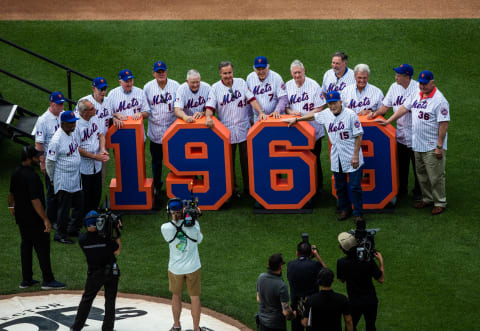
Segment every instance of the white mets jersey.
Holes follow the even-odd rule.
[[[108,97],[106,95],[102,103],[97,102],[91,93],[90,95],[80,98],[80,100],[84,99],[89,101],[92,103],[96,110],[96,116],[103,122],[102,127],[102,132],[105,136],[107,132],[109,128],[110,119],[114,116],[113,115],[112,111],[108,106],[108,100],[107,102]],[[77,104],[74,111],[77,118],[81,118],[80,117],[78,113],[78,106]]]
[[[255,97],[265,114],[269,115],[275,111],[279,98],[287,95],[286,87],[281,76],[277,73],[271,70],[269,70],[267,75],[263,81],[260,80],[255,72],[249,74],[246,81],[248,87]],[[255,123],[258,118],[258,112],[253,109]],[[284,108],[279,113],[284,114]]]
[[[133,86],[131,92],[126,94],[121,86],[120,86],[109,92],[106,106],[111,110],[112,114],[119,113],[126,116],[132,116],[137,113],[142,112],[148,112],[149,109],[146,100],[145,101],[143,90],[137,87]]]
[[[449,104],[443,94],[436,88],[428,95],[424,95],[420,92],[413,95],[404,103],[404,106],[412,112],[412,127],[413,132],[412,137],[412,149],[417,152],[425,152],[434,150],[438,144],[439,122],[450,121]],[[447,150],[447,135],[446,135],[443,146],[443,150]]]
[[[357,88],[357,83],[346,87],[341,93],[342,102],[344,108],[348,108],[354,110],[357,114],[363,110],[370,110],[374,111],[378,109],[382,106],[383,96],[384,98],[383,92],[378,88],[368,83],[366,85],[362,92],[359,92]]]
[[[411,80],[409,85],[406,89],[402,86],[395,82],[390,87],[383,101],[383,105],[393,108],[393,112],[397,111],[411,95],[419,92],[418,84],[415,80]],[[411,111],[407,112],[407,113],[397,120],[396,133],[397,142],[398,142],[410,148],[412,147],[412,118]]]
[[[148,120],[148,130],[147,135],[151,141],[160,145],[165,132],[168,128],[176,119],[174,112],[174,104],[176,96],[176,92],[179,86],[178,82],[168,78],[167,83],[163,89],[157,83],[156,78],[144,85],[144,92],[148,105],[148,111],[149,115]]]
[[[176,97],[174,106],[183,110],[187,116],[191,116],[197,112],[202,112],[205,110],[206,104],[211,87],[208,83],[201,81],[199,89],[195,93],[191,90],[186,82],[180,85],[176,93]]]
[[[302,115],[306,114],[316,108],[322,106],[326,103],[318,83],[314,80],[306,76],[302,86],[298,87],[293,79],[287,82],[286,86],[288,98],[288,107],[293,111],[300,111]],[[314,121],[312,122],[307,122],[315,128],[315,139],[317,140],[325,135],[323,127]]]
[[[217,117],[230,131],[231,137],[230,139],[232,144],[240,143],[246,140],[248,131],[250,127],[249,112],[249,107],[248,103],[255,99],[254,94],[249,90],[245,81],[240,78],[234,78],[232,87],[227,87],[221,80],[217,82],[212,86],[207,102],[207,108],[217,112]]]
[[[326,71],[323,78],[322,88],[322,92],[326,94],[326,93],[334,91],[342,92],[347,86],[352,85],[356,83],[353,70],[346,68],[346,70],[342,77],[338,78],[335,73],[333,69]]]
[[[47,159],[55,162],[55,167],[53,179],[54,185],[54,189],[55,195],[59,190],[63,190],[72,193],[82,190],[81,189],[80,163],[81,159],[78,148],[79,146],[79,142],[77,136],[74,132],[68,136],[63,130],[59,128],[52,138],[49,144],[47,155]]]
[[[35,142],[43,145],[44,154],[46,155],[48,148],[49,143],[53,136],[60,126],[60,116],[55,116],[48,108],[45,113],[40,116],[36,123],[36,129]]]
[[[96,116],[92,116],[88,122],[81,117],[77,122],[74,134],[76,134],[79,142],[79,147],[86,151],[94,154],[98,154],[100,150],[99,136],[103,133],[103,121]],[[86,157],[81,156],[80,169],[80,174],[90,175],[98,173],[102,168],[102,163],[103,162]]]
[[[354,151],[356,137],[363,134],[363,129],[357,115],[354,111],[347,108],[343,108],[341,113],[336,117],[328,108],[314,115],[315,121],[325,127],[331,144],[330,158],[331,164],[331,171],[336,172],[340,171],[340,164],[343,173],[354,172],[360,168],[353,168],[351,163]],[[361,167],[364,163],[362,151],[360,147],[359,154],[359,167]]]

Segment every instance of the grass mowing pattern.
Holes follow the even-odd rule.
[[[479,103],[480,71],[476,62],[480,53],[480,20],[369,20],[323,21],[305,20],[300,21],[230,21],[44,22],[0,22],[0,33],[3,37],[91,76],[103,75],[112,87],[117,86],[117,72],[127,67],[134,72],[136,86],[142,87],[150,79],[153,62],[161,59],[168,64],[170,78],[182,82],[188,69],[197,68],[206,82],[213,83],[218,80],[217,65],[222,60],[233,60],[236,76],[245,78],[252,69],[253,58],[258,55],[267,56],[273,69],[289,80],[289,65],[295,57],[304,62],[308,76],[320,82],[335,50],[344,50],[349,56],[349,68],[358,63],[368,63],[372,70],[370,82],[386,92],[393,79],[393,67],[408,61],[415,69],[415,79],[421,70],[428,69],[434,73],[437,85],[449,101],[452,113],[447,156],[447,193],[449,205],[446,213],[433,218],[427,210],[413,210],[409,200],[402,200],[392,215],[367,215],[368,226],[382,228],[377,235],[377,246],[385,257],[386,283],[376,287],[380,302],[377,326],[379,330],[461,330],[477,328],[479,322],[480,296],[477,276],[480,272],[478,232],[478,214],[479,139],[475,124],[480,123]],[[228,210],[205,212],[200,220],[205,239],[201,245],[203,305],[234,317],[253,328],[253,316],[256,310],[255,285],[258,274],[264,272],[269,254],[282,252],[286,260],[295,259],[295,249],[302,232],[309,232],[312,243],[316,244],[327,265],[335,270],[337,258],[343,256],[337,247],[336,235],[353,225],[335,221],[333,197],[326,195],[323,201],[316,201],[311,215],[253,215],[252,210],[253,200],[246,199],[236,202]],[[123,250],[119,260],[122,275],[119,291],[169,297],[167,276],[168,246],[161,237],[160,226],[168,218],[161,212],[155,215],[124,217]],[[65,73],[26,54],[1,44],[0,67],[52,89],[66,92]],[[0,272],[0,293],[16,293],[21,279],[18,230],[6,208],[0,208],[0,259],[3,265]],[[68,289],[83,289],[86,267],[83,256],[77,245],[69,246],[52,243],[52,263],[57,280],[68,282]],[[47,95],[1,75],[0,90],[4,97],[40,114],[48,107]],[[18,163],[20,147],[8,141],[1,141],[0,200],[6,204],[10,174]],[[74,99],[90,93],[89,84],[80,78],[73,78]],[[327,144],[324,140],[323,162],[326,189],[330,184]],[[344,285],[335,281],[334,290],[346,293]],[[109,178],[114,175],[113,162],[109,162]],[[40,277],[38,265],[34,263],[35,277]],[[147,148],[147,165],[151,161]]]

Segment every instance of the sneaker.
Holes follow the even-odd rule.
[[[50,282],[43,282],[41,288],[44,290],[64,289],[66,286],[66,284],[59,282],[55,280],[54,280]]]
[[[74,244],[74,240],[73,242],[70,238],[66,237],[54,237],[54,240],[63,244]]]
[[[39,281],[37,280],[31,280],[29,281],[22,281],[19,286],[19,288],[24,289],[24,288],[28,288],[35,285],[39,283]]]
[[[352,210],[350,209],[348,210],[342,210],[337,218],[338,221],[342,221],[348,219],[352,214]]]

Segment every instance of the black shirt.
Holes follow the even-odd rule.
[[[295,260],[290,261],[287,266],[287,277],[290,285],[291,297],[293,305],[296,305],[298,299],[312,294],[318,292],[318,287],[316,284],[316,279],[319,272],[323,267],[319,261],[315,261],[305,257],[302,257]]]
[[[332,290],[322,290],[318,293],[316,293],[308,297],[305,305],[307,314],[311,311],[311,331],[318,331],[322,330],[331,331],[342,331],[341,315],[350,315],[351,311],[349,302],[346,296],[336,293]]]
[[[15,169],[11,177],[10,186],[10,193],[13,194],[15,202],[15,216],[17,224],[22,225],[34,226],[44,230],[44,223],[33,207],[32,200],[39,199],[43,207],[45,207],[45,201],[42,181],[32,166],[26,166],[22,165]]]
[[[102,269],[107,265],[112,265],[116,260],[115,255],[112,253],[117,250],[119,246],[117,242],[113,240],[100,237],[97,232],[89,232],[85,233],[81,233],[78,238],[79,244],[83,251],[85,255],[87,260],[88,268],[91,271],[95,270]]]
[[[373,304],[378,303],[375,288],[372,282],[372,278],[378,279],[383,275],[376,263],[373,259],[368,262],[361,262],[352,257],[347,256],[337,260],[337,278],[346,282],[348,296],[352,305],[363,304]]]

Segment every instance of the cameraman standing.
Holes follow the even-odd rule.
[[[364,315],[366,327],[366,331],[372,331],[376,330],[375,324],[377,315],[378,301],[376,294],[375,288],[372,282],[372,277],[380,283],[384,283],[384,265],[382,255],[377,250],[373,255],[379,262],[378,266],[373,258],[366,261],[360,261],[357,256],[357,242],[355,236],[347,232],[343,232],[338,235],[339,246],[346,256],[337,260],[337,278],[341,281],[346,283],[348,296],[351,304],[351,308],[354,330],[362,315]]]
[[[120,238],[111,238],[100,236],[97,230],[97,219],[100,217],[96,211],[91,211],[86,215],[85,224],[87,228],[87,233],[80,234],[78,241],[86,257],[88,266],[87,278],[85,288],[77,313],[74,324],[70,330],[77,331],[82,329],[89,314],[93,301],[101,287],[104,286],[105,295],[105,313],[102,327],[102,331],[109,331],[113,330],[115,318],[115,304],[117,292],[119,276],[119,270],[116,261],[116,255],[120,255],[121,245]],[[103,219],[104,222],[108,220]]]
[[[201,290],[200,279],[200,270],[201,266],[198,249],[198,244],[200,244],[203,238],[198,221],[194,218],[187,221],[184,215],[184,206],[182,200],[178,198],[171,198],[167,204],[167,213],[171,215],[172,221],[165,223],[161,226],[161,231],[164,238],[169,244],[170,255],[168,269],[169,289],[172,293],[172,311],[174,322],[173,326],[170,331],[181,331],[180,318],[182,307],[181,298],[184,287],[186,281],[187,290],[191,300],[191,311],[193,323],[193,331],[198,331],[204,329],[199,327],[201,311],[200,296]],[[199,213],[198,207],[196,210]]]
[[[310,245],[307,239],[298,244],[296,253],[297,259],[290,261],[287,266],[287,276],[290,287],[290,293],[292,305],[292,309],[297,310],[297,318],[292,320],[292,331],[303,331],[304,327],[301,323],[302,317],[299,313],[299,303],[304,302],[306,297],[318,292],[318,287],[316,283],[318,273],[326,266],[321,258],[315,245]],[[317,261],[312,260],[312,257],[315,257]]]

